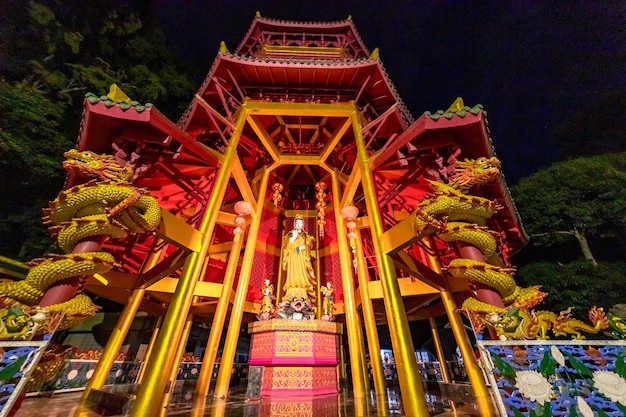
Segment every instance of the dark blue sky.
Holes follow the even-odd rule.
[[[183,56],[206,74],[216,56],[220,41],[224,40],[232,52],[245,34],[257,9],[265,17],[303,21],[341,20],[350,15],[369,50],[379,47],[381,60],[396,88],[415,118],[424,112],[446,109],[458,95],[469,105],[482,104],[487,112],[492,138],[509,184],[553,163],[555,155],[554,132],[573,114],[583,111],[601,96],[614,90],[617,83],[626,81],[626,1],[540,1],[414,1],[410,2],[372,1],[316,1],[312,0],[268,1],[228,0],[219,2],[198,0],[174,1],[156,1],[166,34]]]

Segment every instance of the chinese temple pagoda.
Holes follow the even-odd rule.
[[[231,52],[223,42],[203,83],[178,122],[169,121],[155,106],[120,100],[113,90],[108,96],[87,96],[77,149],[109,154],[135,166],[135,184],[156,197],[164,214],[157,232],[104,243],[104,249],[114,255],[119,266],[105,275],[109,285],[91,278],[85,291],[126,305],[85,394],[101,387],[138,309],[163,317],[158,335],[154,338],[131,415],[155,415],[167,400],[166,387],[175,371],[192,322],[204,322],[212,326],[195,394],[206,397],[221,338],[226,333],[214,395],[226,397],[241,325],[256,321],[260,311],[264,280],[271,281],[279,302],[285,277],[281,267],[281,240],[297,216],[304,218],[306,231],[315,238],[312,262],[318,282],[314,306],[319,319],[322,308],[322,288],[330,282],[334,289],[334,317],[345,326],[354,396],[363,399],[369,390],[365,346],[370,354],[374,385],[377,395],[384,395],[385,389],[376,325],[388,324],[406,416],[428,415],[408,321],[429,320],[446,314],[464,358],[468,375],[477,398],[488,398],[488,392],[457,309],[470,295],[483,302],[502,306],[501,295],[493,289],[451,273],[450,261],[460,258],[486,261],[478,244],[444,237],[434,225],[422,219],[438,216],[424,202],[433,200],[433,183],[458,185],[455,175],[471,161],[484,161],[497,170],[485,112],[481,106],[467,107],[459,98],[446,110],[413,118],[397,93],[376,51],[368,50],[351,19],[332,22],[295,22],[270,19],[257,15],[240,44]],[[488,227],[496,245],[489,262],[508,267],[509,257],[527,243],[503,178],[491,176],[488,182],[467,185],[473,196],[494,202],[497,209],[479,227]]]

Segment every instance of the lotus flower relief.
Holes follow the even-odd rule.
[[[626,380],[614,372],[599,370],[593,373],[593,381],[595,386],[601,394],[605,396],[614,402],[618,402],[623,405],[626,405]]]
[[[583,417],[594,417],[594,413],[592,409],[591,408],[582,397],[578,396],[577,399],[577,406]]]
[[[551,348],[551,353],[553,357],[559,365],[564,366],[565,366],[565,359],[563,355],[558,348],[554,345],[552,345]]]
[[[536,401],[542,405],[553,397],[554,397],[554,392],[550,383],[537,371],[518,371],[516,374],[515,384],[522,395],[532,401]]]

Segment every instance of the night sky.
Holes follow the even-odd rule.
[[[157,1],[164,32],[186,60],[206,74],[217,54],[220,41],[224,40],[230,51],[234,51],[244,36],[257,10],[265,17],[301,21],[324,21],[343,20],[350,14],[368,49],[380,48],[380,58],[399,94],[415,118],[427,111],[445,110],[459,95],[467,105],[482,104],[487,112],[492,138],[509,185],[555,161],[554,131],[573,115],[582,112],[602,95],[615,90],[615,83],[626,81],[626,1],[513,1],[415,1],[411,2],[347,1],[251,1],[237,0],[216,2],[199,0]]]

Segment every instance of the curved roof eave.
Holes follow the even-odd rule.
[[[85,98],[83,114],[76,147],[79,151],[88,149],[97,152],[110,152],[111,146],[114,140],[123,135],[126,129],[132,129],[133,136],[149,142],[166,143],[168,136],[177,141],[190,151],[213,163],[219,162],[215,155],[183,131],[155,107],[150,104],[134,106],[127,106],[122,103],[116,103],[109,100],[103,100],[91,95]]]
[[[387,151],[387,155],[395,155],[396,151],[406,147],[410,142],[413,149],[419,149],[425,147],[432,147],[439,143],[443,145],[443,138],[454,137],[454,140],[463,151],[463,157],[473,159],[486,156],[496,156],[489,129],[486,113],[480,104],[471,108],[467,107],[461,112],[438,112],[434,115],[428,112],[423,114],[401,135],[391,145]],[[514,224],[507,229],[520,231],[517,237],[519,243],[512,246],[514,253],[527,244],[529,239],[524,230],[522,222],[514,203],[502,171],[499,177],[494,183],[485,187],[486,198],[497,199],[505,208],[495,215],[505,222],[507,218]],[[381,158],[373,163],[376,169],[387,169],[389,158]],[[443,132],[439,136],[438,131]]]
[[[285,58],[261,58],[244,56],[233,54],[227,54],[220,52],[216,57],[209,72],[202,83],[197,93],[201,98],[208,91],[213,77],[219,72],[221,65],[243,65],[257,67],[271,67],[282,68],[288,70],[311,69],[321,69],[331,71],[349,70],[368,67],[375,67],[384,83],[394,103],[397,103],[399,109],[407,125],[413,123],[414,119],[395,87],[383,65],[379,59],[364,59],[352,60],[340,59],[336,60],[320,59],[304,59],[300,60]],[[192,102],[177,124],[182,127],[187,123],[193,107],[193,102]],[[361,88],[361,83],[357,85],[353,86]],[[387,109],[380,109],[382,113]]]

